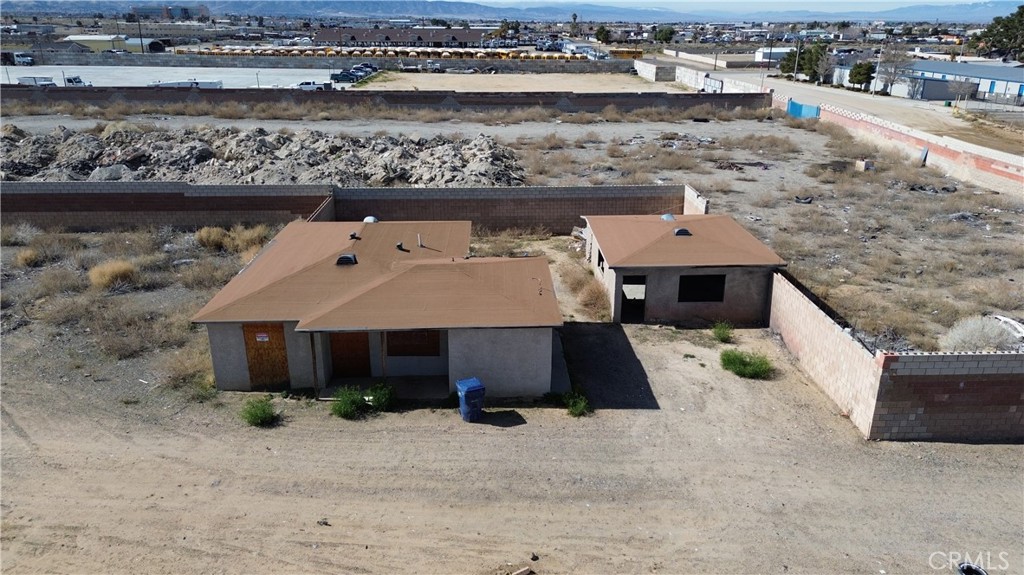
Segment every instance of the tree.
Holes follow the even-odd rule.
[[[850,83],[859,86],[863,89],[867,89],[868,85],[870,85],[874,78],[875,66],[874,62],[868,62],[864,61],[856,64],[851,68],[848,79]]]
[[[900,46],[893,44],[885,44],[882,49],[879,60],[879,65],[877,70],[879,79],[883,84],[883,91],[888,92],[892,86],[906,81],[906,73],[909,68],[913,58],[904,50]]]
[[[595,38],[603,44],[608,44],[611,38],[611,34],[610,30],[603,25],[600,25],[597,29],[595,33]]]
[[[967,103],[970,97],[975,94],[978,88],[978,84],[967,79],[957,79],[952,81],[948,82],[948,90],[956,97],[957,101],[963,100],[965,104],[965,110],[967,107]]]
[[[1014,13],[1005,17],[995,17],[993,21],[977,38],[978,45],[983,47],[985,53],[992,54],[1017,60],[1024,58],[1024,5],[1020,5]]]
[[[658,28],[654,35],[655,42],[670,43],[675,36],[676,32],[674,28],[670,26],[663,26]]]
[[[831,84],[833,74],[835,67],[835,57],[825,50],[818,58],[814,65],[813,76],[816,80],[826,84]]]
[[[779,69],[784,74],[796,74],[795,66],[797,53],[796,50],[791,50],[785,54],[785,55],[779,62]]]

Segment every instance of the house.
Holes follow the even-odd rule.
[[[632,322],[667,322],[689,324],[705,324],[722,320],[738,325],[764,325],[768,319],[773,272],[786,264],[782,259],[727,215],[602,216],[583,216],[587,225],[583,232],[586,243],[586,257],[596,277],[601,279],[610,295],[613,321]]]
[[[489,397],[539,396],[551,390],[554,329],[562,323],[546,258],[469,258],[470,221],[399,222],[294,222],[287,225],[255,258],[192,318],[207,327],[217,387],[222,390],[321,389],[378,378],[403,378],[437,391],[433,396],[446,397],[461,378],[478,377],[485,383]]]

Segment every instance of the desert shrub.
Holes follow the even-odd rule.
[[[568,289],[574,294],[579,294],[582,289],[588,284],[593,277],[589,270],[577,263],[564,263],[558,267],[562,280]]]
[[[108,302],[89,313],[88,325],[95,336],[98,345],[104,353],[119,360],[135,357],[146,351],[159,347],[163,340],[163,335],[159,333],[155,325],[160,316],[138,305],[126,304],[122,302]]]
[[[84,277],[72,270],[58,267],[44,270],[35,281],[33,294],[37,298],[69,293],[75,293],[83,291],[88,285]]]
[[[147,230],[141,231],[105,233],[100,247],[102,252],[111,256],[124,257],[153,255],[161,249],[156,232]]]
[[[608,295],[603,285],[599,279],[595,277],[591,277],[587,284],[582,288],[578,296],[580,305],[595,319],[606,321],[610,318],[610,305]]]
[[[241,417],[248,425],[258,427],[271,427],[277,424],[279,420],[279,414],[275,411],[270,395],[262,398],[248,400],[244,405],[241,412]]]
[[[336,416],[349,420],[354,420],[362,418],[368,411],[369,407],[366,401],[363,392],[357,387],[351,386],[347,386],[339,389],[333,396],[334,401],[331,405],[331,413]]]
[[[731,149],[743,149],[756,152],[762,151],[773,155],[798,153],[801,149],[799,145],[786,136],[764,135],[748,135],[743,137],[725,137],[720,139],[719,142],[723,147]]]
[[[662,149],[655,153],[651,163],[654,167],[664,170],[692,170],[699,166],[699,160],[685,152],[676,150]]]
[[[80,252],[85,246],[82,240],[79,236],[73,234],[51,233],[44,233],[35,236],[29,243],[30,247],[38,252],[45,262],[53,262],[62,260],[70,255]]]
[[[60,326],[85,323],[96,313],[97,297],[94,293],[70,297],[56,298],[48,308],[42,314],[43,319],[51,325]]]
[[[166,356],[163,364],[167,374],[167,383],[170,388],[184,391],[188,399],[194,401],[203,402],[213,398],[217,392],[213,372],[212,361],[208,345],[201,339],[195,339],[189,345]]]
[[[589,131],[576,139],[575,143],[577,147],[583,147],[587,144],[598,144],[604,141],[603,137],[597,131]]]
[[[224,250],[228,237],[228,232],[224,229],[220,227],[203,227],[196,232],[195,237],[198,244],[204,248],[217,251]]]
[[[575,417],[582,417],[592,413],[592,409],[585,395],[576,391],[572,391],[561,397],[570,416]]]
[[[551,150],[562,149],[567,146],[566,140],[560,136],[554,133],[549,133],[534,144],[534,149]]]
[[[251,228],[239,225],[233,227],[224,243],[224,248],[236,254],[241,253],[255,246],[261,246],[269,239],[271,231],[267,225],[263,224],[259,224]]]
[[[43,233],[39,228],[27,223],[21,223],[15,226],[6,225],[0,227],[0,245],[9,246],[26,246],[30,244],[33,239]]]
[[[732,191],[732,183],[728,180],[719,178],[708,181],[702,182],[697,189],[702,192],[726,194]]]
[[[774,369],[770,361],[766,356],[759,354],[730,349],[722,351],[720,357],[722,367],[727,370],[732,372],[740,377],[752,379],[768,379],[772,374]]]
[[[945,351],[1004,351],[1013,349],[1019,342],[1015,336],[997,320],[989,317],[973,316],[959,320],[944,334],[939,339],[939,348]]]
[[[393,387],[385,382],[378,382],[368,389],[367,394],[370,398],[368,403],[373,411],[378,412],[387,412],[393,409],[396,401],[395,392]]]
[[[238,254],[239,261],[243,266],[248,264],[253,261],[262,248],[262,246],[254,245]]]
[[[42,266],[45,262],[45,260],[39,252],[32,248],[26,248],[18,251],[15,255],[14,262],[14,266],[25,268]]]
[[[626,156],[626,152],[623,148],[621,144],[611,143],[606,147],[606,155],[610,158],[621,158]]]
[[[211,260],[201,260],[201,261],[187,265],[178,274],[178,279],[183,286],[192,289],[206,289],[224,286],[239,270],[236,266]]]
[[[733,327],[728,321],[717,321],[712,327],[712,333],[716,340],[723,343],[730,343],[733,338]]]
[[[137,268],[129,261],[123,259],[107,260],[99,264],[89,270],[88,275],[90,283],[95,287],[102,289],[118,288],[124,286],[137,285],[140,278]]]

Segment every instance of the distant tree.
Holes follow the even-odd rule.
[[[308,31],[312,26],[311,22],[307,20],[302,22],[301,26],[303,29]]]
[[[134,13],[128,12],[130,13],[125,13],[123,16],[124,21],[127,22],[133,23],[138,21],[137,17]]]
[[[201,15],[196,18],[197,22],[202,23],[207,23],[210,21],[210,17],[206,15]]]
[[[838,31],[842,31],[851,28],[852,24],[850,21],[840,21],[835,24],[835,29]]]
[[[816,80],[826,84],[831,84],[835,67],[835,57],[827,52],[827,50],[817,57],[817,61],[814,63],[813,76]]]
[[[904,83],[906,79],[907,70],[909,69],[913,59],[907,52],[898,45],[894,44],[885,44],[882,49],[879,60],[879,65],[877,71],[879,80],[883,83],[883,91],[888,92],[893,85]]]
[[[867,89],[873,80],[875,71],[875,63],[864,61],[854,65],[849,72],[848,81],[852,84],[859,86],[863,89]]]
[[[1004,17],[995,17],[992,22],[976,39],[976,44],[982,49],[983,53],[992,54],[1017,60],[1024,58],[1024,5],[1020,5],[1014,13]]]
[[[431,26],[446,27],[446,28],[451,27],[446,19],[432,18],[429,21]]]
[[[103,19],[104,17],[105,16],[101,13],[97,12],[98,13],[94,13],[92,17],[95,19]]]
[[[458,23],[458,27],[467,30],[470,28],[468,21],[464,20],[463,20]]]
[[[603,25],[600,25],[597,29],[595,33],[595,38],[603,44],[608,44],[611,38],[611,34],[610,30]]]
[[[264,18],[263,16],[259,16],[257,20],[257,25],[258,27],[263,28],[264,26]]]
[[[672,41],[676,34],[676,32],[674,28],[670,26],[663,26],[658,28],[654,35],[654,40],[657,42],[668,43]]]
[[[796,50],[788,51],[779,62],[779,69],[784,74],[795,74],[796,72],[795,67],[797,54]]]
[[[970,97],[975,94],[978,87],[976,83],[966,79],[957,79],[949,82],[948,83],[949,92],[956,96],[957,101],[963,100],[965,104],[965,110],[967,107],[967,103]]]
[[[77,19],[75,23],[77,27],[83,27],[84,25],[82,21]]]

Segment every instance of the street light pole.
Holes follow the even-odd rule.
[[[144,54],[145,52],[145,48],[143,42],[141,23],[141,19],[137,19],[139,35],[140,49],[140,53]]]

